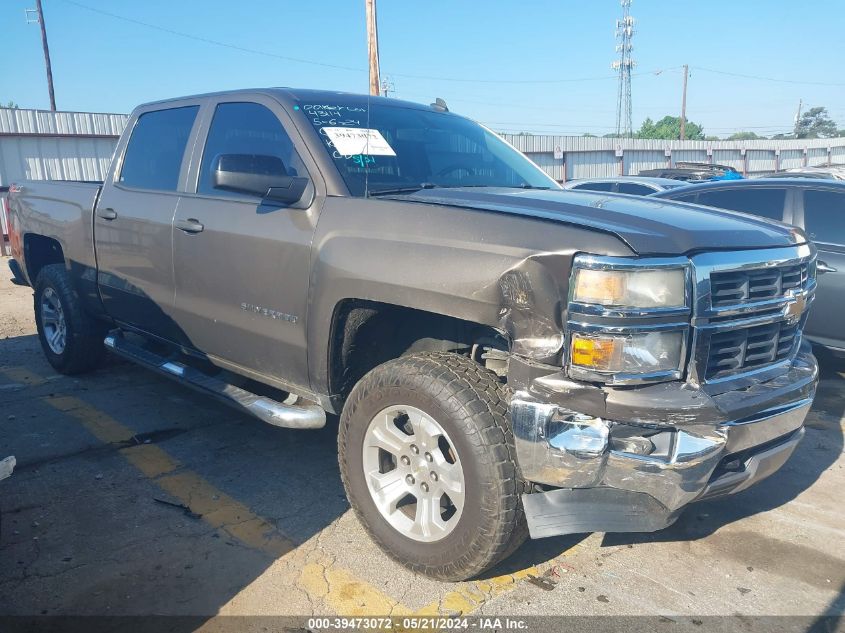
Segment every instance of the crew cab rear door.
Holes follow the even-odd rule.
[[[200,108],[196,101],[168,103],[166,108],[151,106],[137,113],[129,122],[129,134],[124,134],[95,210],[94,225],[99,289],[107,312],[117,321],[162,338],[175,341],[181,337],[172,316],[173,296],[172,223],[187,172],[190,142]]]
[[[258,93],[253,96],[219,97],[208,102],[202,116],[203,124],[190,173],[192,192],[183,195],[174,220],[175,316],[189,346],[216,361],[233,364],[235,370],[292,385],[307,386],[305,319],[308,290],[311,245],[324,184],[315,189],[316,167],[300,158],[310,159],[288,115],[276,101]],[[308,190],[301,203],[288,204],[267,200],[261,195],[215,188],[213,176],[221,156],[252,157],[259,162],[274,164],[288,176],[309,178]]]

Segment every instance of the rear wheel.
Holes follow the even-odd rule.
[[[391,556],[413,570],[438,579],[453,581],[473,577],[499,561],[525,539],[519,497],[521,486],[512,454],[507,418],[507,392],[492,373],[467,358],[447,353],[421,353],[394,360],[375,368],[356,385],[347,402],[340,421],[339,446],[341,473],[349,501],[371,538]]]
[[[40,272],[35,283],[34,305],[37,329],[42,348],[47,359],[56,371],[66,374],[76,374],[91,370],[99,365],[104,355],[103,339],[105,332],[105,326],[84,312],[80,299],[63,264],[46,265]]]

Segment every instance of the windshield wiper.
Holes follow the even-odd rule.
[[[548,186],[536,186],[526,183],[522,184],[515,188],[529,189],[542,190],[548,190],[551,188]]]
[[[421,183],[420,185],[395,188],[372,190],[367,192],[367,196],[375,196],[407,193],[411,193],[425,189],[431,189],[439,186],[432,183]]]

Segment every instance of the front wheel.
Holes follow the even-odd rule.
[[[344,486],[354,511],[373,540],[393,558],[413,570],[441,580],[457,581],[476,576],[512,551],[525,538],[519,496],[521,485],[512,454],[512,443],[507,420],[507,392],[492,373],[469,359],[450,353],[421,353],[390,361],[372,370],[354,387],[341,417],[339,437],[340,468]]]

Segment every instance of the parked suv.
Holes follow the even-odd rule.
[[[814,343],[839,356],[845,356],[845,325],[842,321],[842,307],[845,303],[845,182],[830,180],[795,178],[772,178],[697,184],[655,194],[656,197],[739,211],[801,227],[818,248],[818,288],[815,306],[805,329],[805,336]]]

